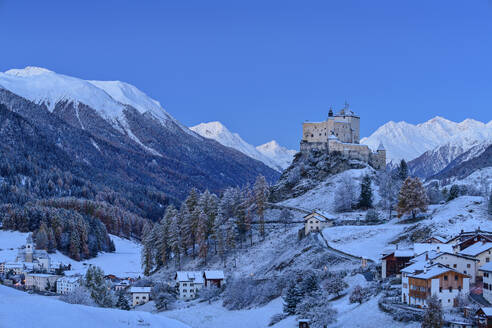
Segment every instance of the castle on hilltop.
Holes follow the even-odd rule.
[[[335,115],[331,107],[329,111],[327,120],[320,122],[307,122],[303,123],[303,135],[300,144],[300,149],[302,153],[307,153],[313,150],[325,151],[329,153],[339,152],[347,158],[358,160],[365,162],[377,169],[384,169],[386,166],[386,151],[381,143],[375,153],[366,145],[360,145],[360,117],[356,115],[353,111],[349,109],[349,105],[345,102],[345,106]]]

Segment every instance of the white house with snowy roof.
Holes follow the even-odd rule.
[[[492,252],[492,242],[478,242],[462,250],[459,254],[467,256],[472,257],[478,260],[477,265],[479,269],[485,264],[491,262]],[[482,276],[482,271],[479,270],[477,274],[478,276]]]
[[[66,276],[62,277],[56,281],[56,290],[58,294],[68,294],[72,292],[78,287],[81,285],[81,281],[82,279],[80,275],[74,275],[72,276]]]
[[[415,305],[421,307],[427,307],[427,299],[434,294],[439,300],[443,307],[453,307],[456,299],[460,293],[465,294],[469,293],[470,276],[461,273],[453,269],[439,263],[433,264],[426,264],[422,267],[418,264],[414,265],[414,273],[405,273],[406,280],[402,280],[402,302],[411,305]],[[408,267],[402,270],[411,271]]]
[[[141,305],[147,303],[150,299],[151,287],[130,287],[130,292],[132,296],[132,305],[134,306]]]
[[[322,214],[318,211],[313,211],[313,212],[304,216],[305,231],[305,235],[309,234],[311,232],[318,232],[322,230],[327,227],[333,226],[333,224],[334,220],[330,219],[326,216]]]
[[[178,291],[179,298],[183,300],[187,300],[194,299],[199,291],[204,287],[205,281],[203,273],[199,271],[178,271],[175,275],[175,279],[176,287]]]
[[[482,273],[483,279],[483,297],[490,303],[492,303],[492,262],[482,265],[482,267],[478,270]]]

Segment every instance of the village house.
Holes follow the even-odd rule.
[[[220,289],[222,285],[225,278],[224,276],[224,272],[222,270],[218,270],[212,271],[208,270],[210,271],[204,271],[203,275],[204,283],[205,287],[211,286],[215,286]]]
[[[14,262],[6,262],[4,265],[4,273],[7,274],[10,272],[11,272],[15,275],[19,275],[23,273],[25,269],[24,265],[22,263]]]
[[[132,295],[132,305],[134,306],[141,305],[147,303],[150,299],[151,287],[132,287],[130,288],[130,292]]]
[[[478,326],[480,328],[492,328],[492,307],[483,307],[479,309],[478,309],[476,313],[477,320]]]
[[[305,216],[304,217],[305,231],[305,235],[307,235],[311,232],[319,232],[325,228],[328,227],[333,226],[333,224],[334,220],[328,218],[317,211],[313,211],[313,212]]]
[[[475,243],[468,247],[462,250],[459,254],[465,256],[472,257],[478,260],[477,267],[479,268],[485,264],[490,262],[492,255],[492,242],[485,242],[484,241]],[[481,277],[482,273],[479,269],[477,276]]]
[[[189,271],[177,271],[175,277],[176,287],[178,291],[179,298],[183,300],[187,300],[194,299],[199,291],[199,290],[203,288],[205,282],[204,280],[204,276],[201,272]]]
[[[444,308],[455,306],[455,298],[461,293],[465,294],[469,293],[469,284],[470,280],[469,276],[438,263],[430,265],[424,265],[422,272],[414,273],[405,275],[406,279],[405,282],[407,285],[405,289],[402,285],[402,301],[407,304],[422,307],[427,307],[427,299],[432,295],[436,295],[440,302]]]
[[[460,234],[446,242],[449,244],[453,245],[455,252],[459,252],[467,248],[476,243],[481,242],[492,242],[492,232],[484,231],[478,227],[475,231],[466,232],[461,230]]]
[[[81,276],[73,275],[75,276],[68,276],[62,277],[56,281],[56,292],[59,294],[68,294],[74,291],[75,289],[76,288],[80,286],[81,282]]]
[[[478,260],[472,257],[464,255],[446,252],[441,252],[429,251],[431,252],[426,252],[412,259],[412,262],[423,261],[431,264],[438,263],[445,265],[459,272],[470,276],[470,282],[475,284],[476,280],[476,276],[478,268],[477,264]]]
[[[432,236],[424,240],[422,243],[437,244],[445,244],[446,242],[446,240],[444,238],[436,236]]]
[[[56,282],[61,276],[51,274],[29,273],[27,273],[25,277],[25,287],[28,289],[33,289],[41,291],[50,290],[56,286]]]
[[[492,261],[491,263],[487,263],[482,266],[479,270],[482,274],[483,278],[483,296],[488,302],[492,304]]]
[[[408,265],[410,261],[414,256],[414,251],[411,249],[399,250],[397,249],[389,253],[383,254],[381,266],[381,277],[384,279],[388,277],[401,274],[401,270]]]

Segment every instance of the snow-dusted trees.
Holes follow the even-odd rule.
[[[285,208],[281,210],[280,216],[280,220],[284,225],[284,230],[287,230],[287,225],[292,222],[292,221],[294,217],[292,213],[292,212]]]
[[[84,281],[84,285],[88,290],[92,298],[96,304],[102,307],[113,307],[115,302],[114,297],[109,285],[104,278],[104,273],[101,268],[91,265],[87,270]]]
[[[439,328],[443,327],[444,323],[443,312],[442,307],[436,295],[432,295],[427,301],[428,306],[424,314],[421,327],[424,328]]]
[[[116,303],[116,307],[122,310],[130,310],[130,305],[129,300],[124,291],[120,291],[118,294],[118,298]]]
[[[372,189],[371,182],[372,184],[371,179],[369,175],[365,175],[362,180],[361,184],[360,195],[358,203],[358,207],[363,209],[367,209],[372,207],[373,194]]]
[[[488,208],[488,214],[491,215],[492,215],[492,191],[489,197]]]
[[[154,243],[152,229],[152,225],[149,223],[145,223],[142,234],[142,241],[141,260],[141,264],[145,275],[149,275],[152,270],[153,270],[154,266],[154,255],[153,253],[155,248]]]
[[[326,280],[324,286],[327,292],[336,296],[339,296],[348,286],[348,284],[344,281],[342,276],[339,274],[334,274]]]
[[[356,187],[351,177],[344,175],[341,180],[337,188],[336,189],[334,203],[335,201],[335,208],[337,212],[344,212],[352,210],[355,204],[356,196]]]
[[[297,314],[296,313],[296,309],[298,304],[300,304],[301,300],[302,300],[303,294],[295,281],[292,281],[289,285],[286,292],[285,296],[283,298],[284,303],[283,308],[284,313],[291,315]]]
[[[152,301],[153,299],[156,307],[158,311],[167,310],[169,305],[175,301],[177,296],[176,293],[176,289],[164,283],[158,283],[153,286],[151,294]]]
[[[403,184],[400,191],[399,196],[397,211],[398,211],[398,217],[402,216],[406,213],[411,213],[414,219],[416,214],[417,209],[423,212],[427,211],[428,200],[426,192],[419,178],[408,177]]]
[[[360,285],[356,285],[353,290],[349,298],[350,303],[359,303],[359,304],[363,303],[364,299],[364,294],[361,286]]]
[[[458,185],[452,185],[449,191],[449,194],[447,200],[448,202],[453,200],[459,197],[460,189]]]
[[[264,238],[265,234],[265,225],[264,214],[266,207],[266,203],[269,196],[269,187],[267,181],[263,175],[259,175],[256,180],[253,189],[253,191],[256,203],[257,212],[260,221],[259,230],[261,237]]]
[[[327,325],[336,321],[336,317],[337,311],[331,307],[331,305],[328,301],[328,296],[325,292],[321,290],[317,290],[314,294],[308,295],[303,298],[297,307],[296,312],[300,317],[309,319],[311,323],[309,327],[318,328],[322,328],[327,327]]]
[[[397,176],[401,181],[405,181],[407,179],[408,175],[408,166],[405,160],[403,159],[402,159],[398,168],[397,172]]]
[[[61,296],[60,299],[61,300],[67,303],[74,304],[79,304],[83,305],[94,306],[95,304],[94,300],[92,299],[89,291],[87,288],[83,286],[78,286],[80,287],[77,287],[71,292],[67,294]]]
[[[378,177],[379,181],[379,193],[381,196],[381,204],[384,210],[388,211],[388,217],[391,218],[394,205],[396,204],[398,199],[398,195],[402,182],[402,181],[395,177],[389,172],[385,171],[380,173]]]

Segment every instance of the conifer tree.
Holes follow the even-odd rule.
[[[444,320],[442,307],[436,295],[432,295],[427,301],[428,306],[425,311],[424,314],[421,327],[424,328],[441,328],[444,324]]]
[[[459,189],[458,185],[452,185],[450,189],[449,194],[447,200],[448,202],[453,200],[457,198],[459,195]]]
[[[489,197],[488,208],[488,214],[492,216],[492,191]]]
[[[118,299],[116,305],[116,307],[122,310],[130,310],[130,307],[129,302],[123,291],[120,291],[118,294]]]
[[[398,213],[398,218],[402,216],[406,213],[411,213],[413,218],[415,219],[416,211],[419,210],[423,212],[427,211],[428,200],[426,192],[419,178],[414,178],[408,177],[403,184],[400,191],[398,205],[397,209]]]
[[[205,263],[206,265],[207,261],[208,246],[207,243],[207,218],[206,214],[202,211],[200,211],[197,232],[198,254],[199,258],[201,258]]]
[[[258,215],[260,219],[259,231],[262,239],[266,238],[265,237],[265,214],[266,204],[268,197],[269,192],[268,185],[267,181],[263,175],[259,175],[256,179],[255,184],[253,188],[253,192],[255,196],[256,206],[256,210]]]
[[[39,249],[47,250],[49,241],[48,238],[47,229],[48,229],[45,223],[43,222],[40,227],[35,237],[36,244],[36,248]]]
[[[408,175],[408,166],[405,160],[403,159],[402,159],[398,168],[397,176],[401,181],[405,181],[407,179]]]
[[[143,237],[142,242],[142,257],[141,255],[142,263],[142,267],[144,271],[144,275],[148,276],[154,267],[154,261],[153,250],[154,248],[152,234],[152,227],[150,223],[146,222],[143,229],[142,234]]]
[[[180,214],[172,219],[170,227],[170,238],[169,243],[175,259],[175,263],[178,268],[181,269],[181,256],[184,252],[182,241],[181,229],[180,218]]]
[[[358,207],[363,209],[367,209],[372,207],[372,196],[373,198],[371,183],[371,179],[369,175],[365,175],[363,178],[361,185],[361,190],[359,200]]]
[[[296,314],[296,309],[297,305],[301,302],[303,296],[296,283],[294,281],[292,282],[291,282],[284,297],[283,298],[284,303],[283,306],[283,312],[289,315],[293,315]]]

